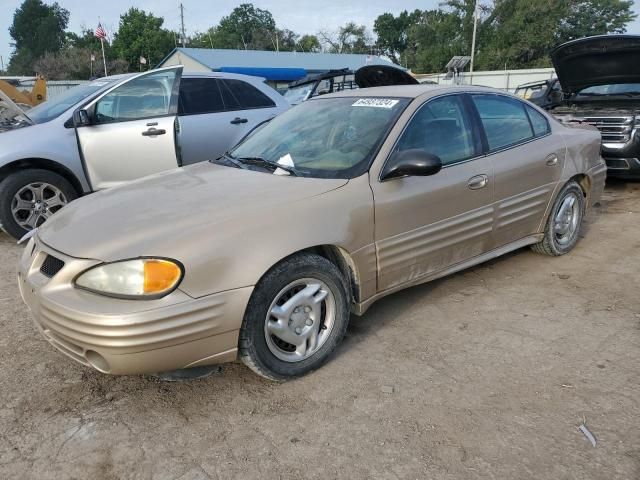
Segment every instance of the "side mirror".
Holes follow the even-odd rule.
[[[73,112],[73,122],[75,127],[87,126],[91,124],[91,119],[88,111],[84,109],[78,109]]]
[[[420,149],[410,149],[395,153],[386,164],[380,179],[385,180],[406,176],[429,176],[438,173],[442,168],[442,161],[438,156],[428,153]]]

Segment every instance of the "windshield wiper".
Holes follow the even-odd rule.
[[[301,176],[300,172],[294,167],[289,165],[284,165],[274,161],[270,161],[262,157],[233,157],[236,161],[248,164],[267,166],[273,167],[275,172],[279,168],[283,170],[288,172],[291,176]]]
[[[246,169],[246,167],[240,162],[236,160],[236,158],[226,151],[222,156],[221,158],[222,158],[233,164],[236,168],[242,169]]]

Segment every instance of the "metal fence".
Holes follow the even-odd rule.
[[[89,83],[89,80],[67,80],[51,81],[47,80],[47,98],[50,99],[56,96],[77,85]],[[31,90],[34,84],[35,80],[33,77],[0,77],[0,80],[5,79],[16,80],[20,80],[20,85],[18,88],[21,90]]]
[[[445,78],[446,74],[436,74],[418,75],[419,81],[432,81],[439,84],[450,85],[454,83],[480,85],[496,88],[511,92],[514,92],[519,85],[530,82],[547,80],[556,77],[554,68],[540,68],[538,69],[506,70],[498,71],[480,71],[472,73],[466,72],[462,72],[456,79],[452,78]]]

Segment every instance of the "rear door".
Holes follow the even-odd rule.
[[[146,72],[119,84],[102,95],[85,108],[91,113],[92,120],[91,125],[78,127],[76,131],[88,178],[93,190],[109,188],[140,177],[177,167],[175,135],[178,101],[178,90],[180,82],[182,67],[172,67]]]
[[[181,160],[184,165],[217,158],[234,146],[259,124],[274,117],[277,113],[276,103],[265,94],[249,83],[241,80],[203,76],[183,78],[181,82],[179,106],[179,141]]]
[[[553,135],[548,121],[544,115],[523,101],[509,96],[497,94],[473,94],[471,97],[479,115],[484,131],[488,156],[492,161],[495,174],[494,196],[495,200],[495,246],[498,247],[523,238],[538,232],[547,207],[561,174],[565,159],[566,147],[563,139],[558,135]]]

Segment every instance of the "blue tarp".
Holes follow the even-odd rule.
[[[307,71],[302,68],[275,68],[253,67],[222,67],[218,70],[222,72],[241,74],[262,77],[268,80],[291,81],[299,80],[307,75]]]

